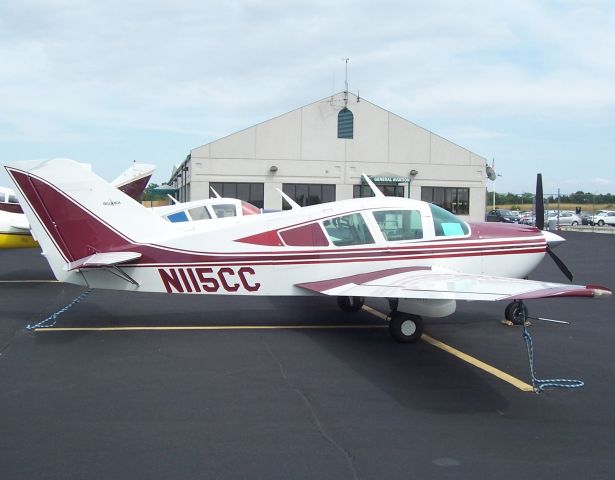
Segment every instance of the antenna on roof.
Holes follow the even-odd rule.
[[[349,57],[343,59],[345,62],[345,81],[344,100],[344,105],[346,108],[348,101],[348,67]]]
[[[375,197],[383,197],[385,196],[372,181],[367,175],[363,173],[362,176],[363,178],[371,189],[374,194]]]

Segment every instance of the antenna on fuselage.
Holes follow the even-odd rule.
[[[287,202],[291,207],[291,209],[298,209],[303,208],[298,204],[291,198],[281,190],[277,187],[276,189],[280,194]]]
[[[173,205],[174,204],[179,204],[180,202],[175,198],[169,194],[167,194],[167,196]]]
[[[385,196],[372,181],[367,175],[363,173],[362,176],[363,178],[374,194],[375,197],[383,197]]]
[[[211,191],[212,191],[216,198],[222,198],[214,188],[210,186]]]

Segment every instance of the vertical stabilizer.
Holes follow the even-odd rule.
[[[67,265],[97,253],[130,251],[134,244],[148,242],[164,234],[169,225],[165,221],[113,186],[72,160],[56,159],[41,161],[20,162],[4,166],[16,187],[16,192],[33,231],[58,280],[80,283],[66,277],[75,273],[66,273]]]

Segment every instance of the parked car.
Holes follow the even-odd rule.
[[[558,225],[567,225],[576,226],[582,224],[582,218],[574,212],[570,211],[559,211],[559,217],[557,211],[550,213],[547,219],[547,224],[551,220],[555,219]]]
[[[486,218],[487,222],[497,222],[514,223],[518,221],[518,217],[511,212],[510,210],[506,209],[494,209],[488,213]]]
[[[593,216],[588,213],[584,212],[582,212],[578,215],[581,217],[582,221],[582,225],[590,225],[590,222],[592,217]]]
[[[615,226],[615,211],[610,211],[600,210],[591,218],[590,223],[592,225],[602,226],[607,225]]]
[[[525,211],[520,213],[518,223],[522,223],[523,224],[532,226],[535,225],[535,213],[532,211]],[[545,213],[545,221],[547,217]]]

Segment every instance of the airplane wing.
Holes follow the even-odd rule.
[[[593,285],[583,286],[474,274],[465,274],[435,267],[408,267],[390,269],[351,276],[299,284],[295,286],[326,295],[414,299],[463,300],[476,300],[487,301],[532,299],[558,297],[598,297],[611,295],[611,290],[605,287]]]

